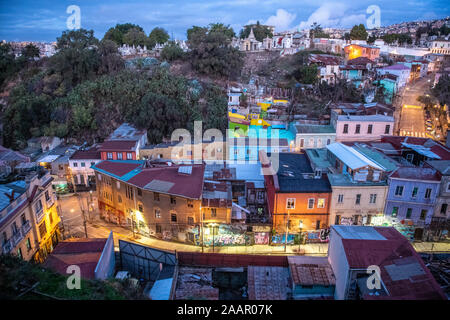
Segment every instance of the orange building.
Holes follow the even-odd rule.
[[[297,234],[302,231],[318,230],[328,228],[328,222],[329,208],[331,197],[331,187],[327,177],[320,172],[314,172],[305,154],[283,153],[276,154],[272,154],[272,158],[278,156],[278,168],[277,172],[272,171],[273,174],[265,175],[268,204],[268,208],[272,218],[273,225],[273,229],[276,234],[281,234],[285,233],[287,228],[289,234]],[[269,166],[267,156],[261,159],[264,167]],[[275,169],[273,162],[270,168]]]
[[[345,47],[344,46],[345,58],[347,61],[353,59],[361,57],[364,57],[374,61],[379,58],[380,50],[380,48],[375,46],[365,45],[352,44]]]

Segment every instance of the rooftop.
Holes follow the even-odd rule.
[[[99,148],[90,148],[92,149],[84,150],[79,150],[72,154],[72,155],[70,158],[70,160],[94,160],[101,159]]]
[[[248,296],[249,300],[287,300],[287,295],[289,273],[288,268],[284,267],[268,266],[248,266],[247,272],[248,284]]]
[[[440,174],[436,170],[431,168],[421,167],[400,167],[390,175],[391,178],[395,178],[412,180],[429,181],[440,182],[441,180]]]
[[[343,162],[350,168],[353,170],[369,166],[376,169],[385,171],[386,168],[376,163],[354,148],[338,142],[334,143],[326,146],[327,149]]]
[[[116,129],[111,134],[108,138],[107,140],[139,140],[142,136],[147,134],[146,130],[139,130],[127,123],[123,123]]]
[[[306,155],[305,154],[283,153],[279,153],[279,166],[277,174],[279,188],[278,192],[287,193],[293,192],[294,193],[301,193],[322,192],[326,193],[331,192],[331,187],[329,182],[325,177],[315,178],[314,173]]]
[[[313,286],[317,285],[326,286],[334,286],[336,281],[333,271],[327,257],[298,256],[288,256],[288,260],[292,279],[292,282],[296,285],[300,285]]]
[[[359,57],[357,58],[351,59],[347,61],[347,65],[359,65],[374,64],[374,61],[371,60],[366,57]]]
[[[103,142],[99,150],[102,151],[132,151],[136,150],[137,142],[136,140],[109,140]]]
[[[395,64],[395,65],[384,67],[380,69],[389,70],[409,70],[411,69],[403,64]]]
[[[419,255],[414,249],[407,239],[403,236],[393,227],[338,226],[331,226],[341,237],[343,246],[349,267],[352,269],[365,269],[370,266],[375,265],[380,267],[381,275],[381,280],[387,291],[387,295],[376,296],[366,294],[363,299],[384,299],[407,300],[421,300],[425,299],[438,300],[447,300],[447,298]]]
[[[331,125],[316,125],[302,124],[298,124],[300,125],[295,125],[296,133],[311,134],[332,133],[336,133],[336,132],[335,128]]]

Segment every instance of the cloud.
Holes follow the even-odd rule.
[[[279,9],[276,11],[276,15],[272,16],[271,16],[266,20],[264,24],[267,25],[274,26],[276,30],[282,31],[283,30],[287,30],[296,17],[296,14],[292,14],[283,9]]]
[[[356,24],[365,23],[366,19],[365,14],[350,14],[348,11],[349,7],[345,4],[341,3],[336,3],[326,2],[310,15],[307,21],[303,21],[298,25],[297,29],[309,29],[311,25],[315,22],[319,24],[323,27],[350,27]]]

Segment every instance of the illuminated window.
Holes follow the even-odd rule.
[[[160,209],[155,209],[155,218],[161,218],[161,213]]]
[[[324,208],[325,206],[325,199],[323,198],[322,198],[318,199],[317,209],[318,208]]]

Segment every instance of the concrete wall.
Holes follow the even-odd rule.
[[[394,121],[349,121],[337,120],[336,125],[336,141],[364,141],[377,140],[381,139],[381,135],[392,135],[394,127]],[[356,126],[358,123],[360,126],[360,133],[358,134],[355,133]],[[369,124],[373,125],[372,126],[372,133],[370,134],[367,133]],[[343,133],[345,124],[348,124],[348,133]],[[385,129],[388,124],[390,126],[389,133],[385,133]]]
[[[344,300],[347,286],[348,276],[350,271],[341,239],[338,233],[331,226],[329,238],[328,255],[328,260],[333,270],[336,279],[335,296],[335,300]]]
[[[109,235],[108,239],[104,247],[100,258],[97,264],[95,271],[95,279],[105,280],[114,276],[115,266],[115,258],[114,245],[113,232],[111,231]]]

